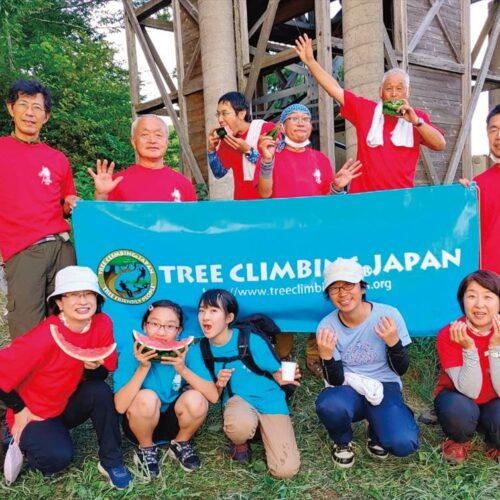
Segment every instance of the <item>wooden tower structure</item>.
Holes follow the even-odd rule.
[[[293,102],[303,102],[313,110],[314,143],[337,164],[345,159],[345,148],[352,157],[355,153],[355,135],[339,115],[337,106],[316,83],[296,56],[293,46],[298,35],[305,32],[313,39],[319,62],[344,83],[345,87],[367,97],[376,99],[383,72],[391,67],[400,67],[410,72],[412,104],[429,112],[434,123],[444,130],[447,143],[445,151],[435,152],[422,148],[416,184],[437,184],[454,182],[460,176],[471,176],[470,132],[473,114],[482,91],[490,91],[490,104],[500,102],[500,50],[498,40],[500,29],[500,0],[342,0],[340,9],[332,18],[331,11],[339,3],[328,0],[147,0],[136,9],[131,0],[123,0],[125,14],[133,114],[148,113],[168,114],[179,136],[185,173],[199,183],[210,184],[210,198],[228,198],[231,191],[225,180],[215,181],[207,170],[206,149],[207,130],[217,125],[214,115],[218,99],[223,93],[237,89],[251,99],[253,115],[275,121],[281,108]],[[149,102],[140,102],[137,62],[137,43],[143,51],[161,96]],[[487,3],[489,13],[474,48],[470,44],[471,3]],[[149,32],[153,29],[172,31],[175,37],[175,53],[165,53],[153,44]],[[175,56],[177,63],[177,86],[165,66],[164,61]],[[157,15],[169,11],[168,22]],[[485,47],[482,63],[477,63],[479,53]]]

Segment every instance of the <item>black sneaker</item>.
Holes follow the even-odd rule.
[[[140,447],[135,451],[134,458],[134,462],[139,469],[152,479],[156,479],[160,475],[159,458],[159,451],[157,446],[153,446],[144,448]]]
[[[201,462],[194,449],[192,446],[190,441],[179,442],[172,440],[169,447],[167,454],[171,457],[178,461],[181,467],[187,472],[195,471],[201,467]]]
[[[350,468],[354,463],[354,454],[352,446],[352,443],[344,444],[338,444],[334,442],[332,450],[332,455],[333,461],[335,465],[341,468]]]
[[[377,444],[369,438],[368,437],[366,448],[368,453],[373,457],[382,460],[384,460],[388,458],[389,454],[384,448]]]

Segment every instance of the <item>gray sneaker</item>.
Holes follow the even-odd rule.
[[[181,467],[187,472],[191,472],[196,470],[201,467],[201,462],[194,449],[192,446],[190,441],[179,442],[172,440],[168,449],[167,454],[174,459],[178,461]]]

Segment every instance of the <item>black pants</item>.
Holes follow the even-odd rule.
[[[99,460],[105,468],[118,466],[123,463],[123,458],[121,446],[121,438],[117,414],[115,410],[113,396],[111,389],[104,381],[83,381],[70,399],[63,413],[57,417],[40,421],[34,421],[28,424],[21,435],[20,447],[25,454],[29,467],[40,470],[44,475],[54,474],[68,466],[73,457],[73,444],[69,430],[80,425],[90,418],[94,426],[97,435],[99,446]]]
[[[439,422],[446,436],[456,442],[463,443],[470,441],[476,431],[484,432],[486,444],[494,448],[500,449],[500,398],[496,398],[484,404],[478,405],[473,400],[462,394],[454,390],[443,389],[438,395],[435,400],[435,407]]]

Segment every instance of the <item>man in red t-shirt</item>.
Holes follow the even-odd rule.
[[[500,275],[500,104],[494,107],[487,116],[487,130],[490,152],[490,157],[494,164],[484,172],[474,178],[478,185],[479,189],[481,236],[481,269],[485,269],[494,271]]]
[[[9,90],[7,109],[14,122],[14,131],[10,136],[0,137],[0,250],[5,266],[8,289],[7,317],[10,335],[12,339],[30,330],[44,319],[46,314],[46,298],[54,290],[54,281],[57,271],[75,262],[74,250],[69,239],[69,225],[65,220],[71,213],[77,199],[71,168],[68,160],[64,154],[40,141],[40,131],[50,117],[52,102],[50,92],[37,81],[18,80]]]
[[[397,67],[385,73],[380,90],[380,103],[370,100],[343,89],[335,79],[318,64],[313,55],[312,42],[306,34],[296,39],[296,52],[309,69],[318,82],[341,106],[341,114],[356,127],[357,139],[357,158],[363,165],[363,175],[353,181],[349,188],[349,193],[357,193],[390,189],[413,188],[416,167],[419,156],[419,145],[424,145],[435,151],[442,151],[446,145],[442,132],[430,122],[428,115],[419,109],[414,109],[408,101],[410,91],[408,74]],[[397,110],[398,116],[391,116],[383,113],[382,101],[400,100],[404,103]]]
[[[191,182],[183,175],[164,164],[163,160],[168,147],[168,127],[162,119],[155,115],[140,115],[132,124],[131,142],[138,158],[137,164],[133,165],[122,171],[113,175],[114,161],[108,166],[108,160],[97,160],[96,172],[88,168],[89,174],[93,177],[95,186],[95,200],[146,202],[144,201],[173,202],[197,201],[196,192]]]
[[[259,156],[257,145],[260,136],[269,132],[275,127],[274,123],[261,120],[251,120],[249,105],[244,95],[238,92],[229,92],[219,98],[216,115],[220,128],[210,130],[208,137],[208,161],[213,174],[218,179],[224,177],[231,168],[233,172],[234,182],[234,190],[233,199],[238,200],[258,199],[259,195],[254,186],[255,165]],[[224,135],[222,139],[217,131]]]

